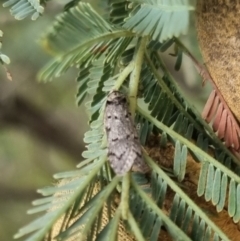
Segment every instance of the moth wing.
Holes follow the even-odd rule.
[[[143,158],[143,156],[136,158],[133,165],[132,170],[135,172],[147,173],[150,169],[148,165],[145,162]]]
[[[120,140],[114,144],[109,148],[108,157],[110,164],[110,165],[116,174],[120,176],[123,175],[128,172],[131,168],[137,155],[134,151],[134,149],[131,142],[127,140]]]
[[[135,133],[135,131],[134,126],[131,119],[120,116],[119,118],[115,118],[111,116],[111,120],[106,120],[105,123],[107,134],[108,142],[113,142],[111,141],[117,140],[122,141],[130,138],[134,138],[132,137]]]
[[[119,141],[112,145],[111,144],[110,150],[108,154],[108,158],[110,163],[110,165],[116,174],[121,176],[128,172],[132,167],[133,166],[134,166],[133,170],[136,171],[143,172],[145,173],[149,169],[147,165],[145,163],[142,156],[140,144],[137,142],[133,142],[133,140],[119,140]]]
[[[128,111],[128,107],[125,102],[121,104],[109,104],[106,106],[104,120],[105,129],[107,134],[108,141],[110,142],[117,139],[117,140],[121,140],[128,139],[130,135],[132,135],[134,131],[134,126],[133,121],[131,117],[131,115]]]
[[[134,160],[134,161],[132,169],[135,172],[140,172],[145,173],[149,171],[150,169],[149,167],[145,162],[142,154],[141,147],[140,143],[138,139],[134,138],[134,143],[133,141],[134,145],[133,143],[134,150],[137,154],[135,159]]]

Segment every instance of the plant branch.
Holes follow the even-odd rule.
[[[140,42],[135,52],[133,60],[134,62],[134,68],[130,76],[129,88],[130,106],[130,111],[132,115],[135,113],[137,102],[138,85],[139,85],[140,74],[141,72],[144,55],[144,53],[146,46],[147,41],[147,37],[143,37],[140,41]]]
[[[202,128],[201,127],[193,118],[193,117],[188,114],[185,110],[186,107],[183,107],[169,89],[167,85],[162,81],[162,78],[159,72],[155,67],[152,62],[149,55],[146,50],[145,55],[146,59],[153,73],[162,89],[170,96],[172,96],[171,98],[173,102],[179,110],[181,110],[192,122],[198,130],[202,132]],[[239,162],[237,158],[231,153],[229,149],[226,148],[222,142],[216,135],[210,127],[203,119],[199,118],[198,119],[198,120],[201,124],[210,134],[214,142],[221,146],[224,151],[229,155],[230,155],[232,159],[235,163],[239,165]],[[164,72],[164,73],[171,81],[174,84],[175,81],[171,75],[161,59],[157,54],[156,56],[160,64],[161,68]],[[195,108],[191,108],[194,114],[197,116],[196,111],[195,113]],[[174,86],[178,89],[177,85]],[[188,102],[187,104],[189,106],[190,106]]]
[[[141,196],[141,197],[151,208],[163,221],[167,226],[172,228],[173,229],[171,233],[177,233],[179,234],[181,238],[185,238],[180,240],[188,241],[192,241],[191,240],[176,224],[172,222],[154,202],[143,190],[139,187],[133,179],[132,180],[132,184],[137,193]],[[227,241],[227,239],[225,240]]]
[[[132,231],[135,235],[137,240],[140,241],[145,241],[145,240],[140,230],[136,221],[130,211],[129,212],[128,217],[128,221],[130,228],[131,226]]]
[[[143,108],[138,107],[138,112],[143,116],[149,121],[152,123],[158,128],[162,130],[172,137],[177,140],[182,144],[184,144],[196,155],[200,157],[201,157],[201,161],[207,161],[213,164],[215,166],[214,167],[218,168],[224,173],[233,179],[238,183],[240,183],[240,177],[236,174],[231,171],[219,162],[205,152],[197,146],[173,130],[157,120],[148,113],[142,109]]]
[[[129,212],[130,212],[129,207],[129,197],[130,181],[130,174],[128,173],[123,177],[122,184],[121,200],[121,204],[122,218],[125,220],[127,220]]]
[[[118,90],[122,85],[123,83],[126,79],[128,75],[132,72],[134,68],[134,64],[133,61],[131,61],[128,66],[124,68],[124,69],[120,74],[114,85],[114,89]]]
[[[212,229],[215,232],[221,235],[221,239],[226,241],[230,241],[222,231],[214,224],[202,210],[190,199],[166,173],[160,169],[150,157],[145,153],[144,152],[144,157],[148,163],[152,168],[160,177],[164,179],[174,192],[176,192],[180,197],[183,200],[198,214],[200,218],[204,220]]]

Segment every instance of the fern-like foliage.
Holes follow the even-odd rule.
[[[47,66],[40,77],[42,79],[46,80],[60,75],[66,71],[70,66],[82,63],[87,66],[96,58],[97,58],[109,50],[106,58],[110,58],[117,51],[121,53],[134,35],[134,34],[129,31],[114,26],[102,18],[89,4],[82,3],[77,6],[62,14],[59,19],[49,31],[45,38],[42,39],[43,43],[56,52],[60,53],[59,57]]]
[[[9,64],[10,62],[10,60],[8,56],[7,56],[1,52],[0,53],[0,60],[1,64]],[[3,33],[0,29],[0,38],[4,37],[3,36]],[[2,42],[0,42],[0,50],[2,47]]]
[[[84,103],[90,117],[90,129],[84,136],[87,150],[83,152],[83,158],[77,170],[56,174],[55,178],[60,180],[56,186],[39,190],[45,197],[33,203],[37,206],[29,213],[45,212],[42,216],[19,231],[16,238],[28,235],[27,241],[46,240],[153,240],[175,240],[194,241],[203,240],[226,241],[231,240],[202,208],[198,202],[198,196],[203,196],[203,202],[211,201],[218,212],[222,212],[224,207],[228,207],[227,214],[237,223],[240,219],[240,210],[238,202],[240,191],[239,163],[237,159],[218,138],[208,125],[182,95],[174,79],[164,63],[159,52],[167,50],[170,46],[175,45],[176,69],[180,69],[182,60],[182,52],[179,40],[174,38],[187,31],[189,12],[193,9],[187,1],[179,0],[170,1],[154,0],[140,1],[112,0],[108,17],[104,19],[88,4],[81,2],[77,5],[69,7],[66,11],[58,16],[56,21],[41,41],[56,53],[56,58],[46,66],[39,76],[44,80],[49,80],[62,74],[72,66],[79,67],[77,101],[79,105]],[[144,159],[151,169],[150,173],[146,174],[130,172],[122,177],[115,176],[107,161],[106,140],[103,121],[104,109],[108,93],[113,90],[120,90],[128,96],[130,113],[134,114],[140,141],[143,146]],[[170,165],[156,160],[157,154],[168,146],[173,146]],[[189,189],[185,181],[192,172],[191,165],[197,165],[199,169],[195,170],[197,178],[194,188]],[[160,141],[153,156],[149,146],[150,140],[153,136]],[[191,163],[189,157],[194,159]]]
[[[148,36],[150,35],[153,40],[157,40],[161,42],[174,36],[178,38],[180,34],[185,34],[187,31],[189,23],[189,11],[194,9],[194,7],[190,5],[188,0],[176,0],[172,1],[158,0],[146,0],[148,1],[140,0],[134,0],[133,3],[137,3],[130,16],[126,19],[125,27],[142,36]],[[179,27],[176,30],[176,25]]]
[[[10,80],[12,80],[11,74],[10,73],[6,67],[5,66],[6,64],[10,64],[10,58],[6,55],[4,54],[0,51],[0,62],[5,70],[7,75],[7,78]],[[3,33],[0,29],[0,39],[3,37]],[[0,49],[1,51],[2,45],[1,39],[0,41]]]
[[[40,4],[39,0],[9,0],[3,4],[3,7],[10,7],[11,5],[10,11],[13,16],[18,20],[21,20],[29,16],[31,16],[31,20],[35,20],[43,13],[44,9]]]

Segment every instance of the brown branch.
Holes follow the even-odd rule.
[[[4,127],[7,126],[11,126],[20,128],[28,130],[32,135],[36,137],[40,140],[45,144],[54,146],[62,151],[63,151],[78,161],[80,161],[82,158],[81,154],[83,150],[82,143],[78,138],[77,134],[74,135],[72,130],[67,126],[63,124],[60,120],[53,116],[49,116],[49,114],[45,112],[24,98],[19,96],[15,96],[15,97],[7,99],[3,101],[0,100],[0,126]]]

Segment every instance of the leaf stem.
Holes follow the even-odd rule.
[[[156,69],[147,51],[145,51],[145,54],[146,60],[154,75],[158,81],[158,82],[161,87],[167,94],[171,99],[175,106],[182,112],[183,112],[185,116],[193,122],[196,127],[197,128],[201,130],[201,129],[194,119],[187,113],[186,108],[187,107],[182,106],[182,105],[176,98],[172,92],[169,88],[164,82],[160,73],[159,70]],[[161,59],[157,54],[156,56],[160,65],[160,67],[169,80],[170,80],[173,85],[174,83],[174,81],[164,64]],[[178,90],[177,86],[175,84],[175,88]]]
[[[185,144],[190,150],[198,156],[201,156],[202,161],[207,161],[213,164],[215,167],[220,169],[223,173],[227,174],[230,178],[235,180],[236,182],[240,183],[240,177],[231,171],[219,162],[191,142],[173,130],[162,123],[160,122],[149,114],[149,113],[142,109],[143,108],[138,107],[138,112],[157,127],[162,130],[175,139],[180,141],[182,143],[180,144]]]
[[[117,30],[111,32],[105,33],[95,37],[86,40],[73,48],[66,52],[61,53],[51,62],[42,69],[37,78],[44,81],[52,79],[52,77],[57,77],[67,70],[66,69],[70,68],[71,65],[76,64],[82,63],[83,59],[86,59],[86,55],[90,55],[91,49],[94,45],[94,44],[119,38],[124,37],[134,37],[135,33],[132,32],[127,30]],[[64,66],[64,71],[62,70],[56,72],[56,66],[61,66],[61,69],[62,68],[61,64],[64,59],[66,63],[67,62],[66,66]],[[79,52],[83,55],[82,56],[76,59],[76,53],[80,53]],[[84,53],[86,54],[81,53],[84,49],[89,49],[89,52]]]
[[[215,232],[220,236],[222,240],[226,241],[230,241],[228,237],[217,227],[201,209],[184,193],[181,188],[179,188],[177,184],[162,170],[156,164],[147,154],[148,153],[144,152],[144,157],[147,162],[152,169],[163,179],[164,179],[174,192],[178,194],[181,198],[183,200],[194,210],[201,219],[205,221],[207,225],[211,227],[211,229]]]
[[[134,61],[134,68],[130,76],[129,89],[129,95],[130,99],[129,102],[130,107],[130,111],[133,117],[135,112],[137,104],[137,98],[138,88],[141,70],[144,56],[144,52],[146,47],[147,39],[147,37],[143,37],[140,41],[140,42],[137,48],[136,48],[133,61]]]
[[[124,68],[124,69],[120,74],[114,85],[114,86],[113,90],[114,89],[118,90],[122,85],[125,80],[129,74],[133,71],[134,67],[134,63],[135,62],[131,61],[128,66]]]
[[[177,234],[180,239],[177,240],[191,241],[191,239],[178,227],[177,226],[168,216],[163,213],[163,212],[153,201],[137,184],[134,180],[132,180],[132,184],[136,191],[142,198],[147,204],[162,220],[166,225],[166,227],[171,228],[171,233],[173,233]]]
[[[117,176],[115,176],[112,180],[104,189],[105,190],[99,190],[99,192],[101,192],[99,197],[98,200],[97,205],[93,207],[92,214],[89,219],[88,219],[83,231],[81,234],[84,236],[86,236],[89,231],[93,226],[92,226],[97,215],[103,207],[107,199],[113,191],[121,179],[121,177]]]
[[[129,212],[129,196],[130,180],[130,173],[128,173],[130,172],[126,173],[126,176],[125,174],[122,181],[122,185],[121,200],[121,204],[122,218],[125,220],[127,220]]]
[[[29,233],[29,229],[31,230],[32,225],[38,221],[39,222],[45,218],[49,216],[48,220],[45,222],[44,226],[40,227],[37,231],[30,236],[29,240],[33,240],[31,237],[34,237],[34,241],[35,240],[42,240],[47,233],[52,227],[53,225],[63,214],[74,202],[81,192],[83,192],[85,189],[89,184],[96,176],[102,167],[106,159],[106,155],[102,156],[95,168],[85,176],[84,181],[81,177],[79,180],[79,188],[75,190],[75,191],[71,196],[67,198],[63,206],[57,210],[53,211],[52,215],[50,216],[51,213],[48,212],[38,219],[21,229],[19,231],[14,237],[15,238],[19,238],[28,233]],[[117,182],[121,179],[117,179],[116,182]],[[68,192],[68,196],[70,195]]]
[[[162,81],[162,78],[158,70],[154,66],[148,53],[145,50],[145,54],[146,60],[154,75],[158,81],[159,84],[164,91],[166,91],[167,95],[170,96],[173,102],[176,106],[194,125],[197,130],[202,131],[201,127],[192,116],[188,114],[186,110],[190,104],[185,101],[186,103],[186,107],[182,106],[173,94],[169,89],[167,85]],[[237,159],[224,145],[219,139],[207,123],[200,117],[201,118],[197,118],[197,119],[201,124],[210,134],[213,141],[219,145],[220,145],[224,152],[228,154],[237,165],[239,165],[239,161]],[[164,73],[171,82],[175,87],[177,90],[179,89],[174,80],[172,76],[161,59],[157,54],[156,56],[160,65],[160,67]],[[191,108],[191,109],[195,116],[198,116],[198,112],[197,114],[194,107]]]
[[[136,239],[136,240],[141,241],[145,241],[145,239],[142,234],[141,231],[138,226],[136,221],[132,215],[130,211],[129,210],[128,217],[128,222],[131,228],[133,234],[135,235]]]

